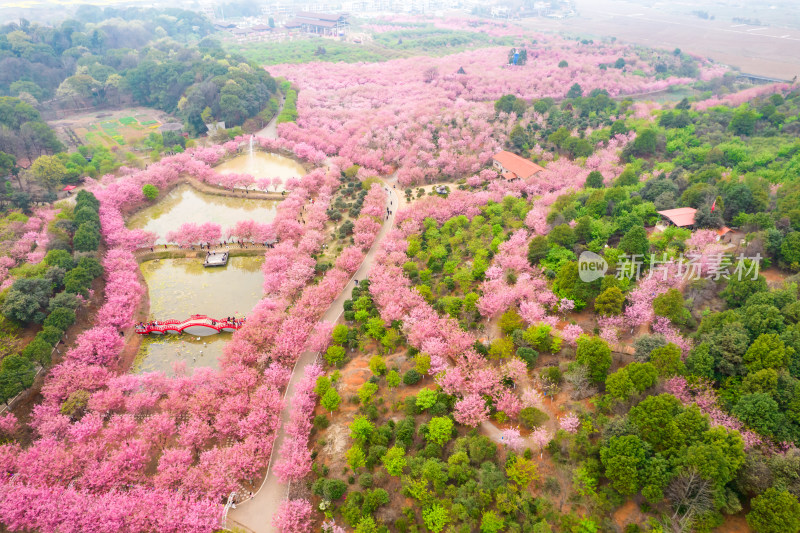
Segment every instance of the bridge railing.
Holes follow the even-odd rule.
[[[180,330],[193,326],[208,326],[218,330],[225,328],[240,329],[247,319],[238,319],[234,322],[211,318],[204,315],[192,315],[192,317],[186,320],[180,320],[172,319],[155,321],[158,323],[152,325],[148,323],[142,327],[136,326],[135,331],[139,334],[145,334],[153,332],[159,332],[163,333],[167,331],[177,329],[169,326],[181,325]]]

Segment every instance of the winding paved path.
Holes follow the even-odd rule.
[[[281,425],[272,450],[265,480],[254,497],[237,505],[237,508],[229,511],[227,519],[227,527],[240,527],[255,533],[277,533],[272,524],[272,517],[280,505],[287,497],[288,485],[280,482],[272,471],[273,460],[280,449],[285,437],[284,429],[289,421],[291,404],[287,402],[281,414]],[[389,194],[392,214],[383,224],[380,231],[358,270],[321,318],[319,320],[334,323],[342,316],[344,301],[350,298],[356,280],[365,279],[373,263],[375,255],[381,242],[393,225],[398,205],[399,196],[396,189],[392,188],[394,181],[394,175],[384,182]],[[303,369],[316,360],[317,352],[303,352],[297,362],[286,390],[284,398],[294,397],[296,385],[304,375]]]
[[[257,136],[263,137],[271,139],[278,139],[277,130],[277,119],[280,114],[283,110],[285,103],[285,96],[281,94],[280,97],[280,105],[278,110],[274,117],[270,121],[264,128],[256,133]]]

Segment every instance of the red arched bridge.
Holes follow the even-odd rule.
[[[193,315],[188,319],[183,321],[177,320],[159,320],[141,323],[137,324],[135,328],[137,334],[177,334],[186,333],[190,335],[205,336],[223,332],[232,332],[241,328],[247,319],[243,318],[233,318],[216,319],[203,315]]]

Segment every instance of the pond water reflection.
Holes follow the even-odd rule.
[[[237,222],[252,219],[261,223],[271,222],[275,217],[278,201],[262,200],[211,195],[200,192],[187,184],[181,184],[171,191],[154,205],[140,211],[130,218],[128,226],[135,229],[142,229],[155,233],[158,237],[156,244],[164,244],[166,234],[189,222],[200,224],[210,222],[219,224],[223,230],[233,227]]]
[[[280,178],[284,184],[288,178],[300,178],[306,174],[304,167],[299,163],[289,158],[275,154],[255,151],[251,154],[246,154],[232,158],[217,166],[215,170],[221,174],[238,173],[245,173],[257,178]],[[276,190],[273,186],[268,191],[282,191],[284,187],[280,186]]]
[[[139,266],[148,285],[151,320],[186,319],[195,314],[202,314],[215,318],[231,316],[244,317],[249,313],[262,296],[263,275],[261,271],[263,257],[232,257],[226,267],[203,268],[201,258],[168,259],[144,262]],[[134,366],[135,372],[160,371],[171,374],[173,361],[184,360],[189,369],[199,367],[216,367],[224,346],[231,337],[231,332],[201,337],[183,335],[145,336]]]

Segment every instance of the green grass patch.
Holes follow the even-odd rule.
[[[264,65],[288,63],[303,63],[316,61],[331,62],[378,62],[421,54],[436,56],[450,54],[467,49],[499,45],[511,45],[515,41],[510,37],[492,37],[480,32],[458,31],[436,28],[429,25],[422,27],[414,27],[409,29],[375,35],[374,40],[361,44],[313,39],[288,43],[258,43],[232,44],[225,46],[229,51],[239,53],[249,60]]]
[[[113,135],[112,138],[117,144],[121,145],[125,145],[125,140],[123,136],[119,135]]]
[[[155,120],[146,120],[144,121],[139,121],[139,124],[143,126],[147,126],[151,125],[156,124],[159,122]]]
[[[119,122],[124,125],[128,126],[136,124],[138,124],[138,121],[133,117],[124,117],[119,119]]]

